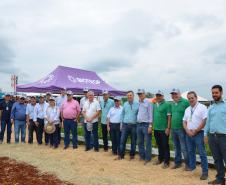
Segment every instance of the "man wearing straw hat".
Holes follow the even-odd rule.
[[[64,147],[65,151],[69,146],[70,142],[70,131],[72,134],[72,139],[73,149],[77,149],[78,145],[77,126],[77,121],[81,110],[78,101],[74,100],[73,97],[73,92],[69,90],[67,92],[67,101],[63,102],[63,103],[60,109],[63,122],[64,130]]]
[[[60,111],[58,107],[56,106],[55,99],[52,97],[50,97],[49,100],[49,105],[46,111],[45,116],[45,132],[49,135],[50,141],[50,146],[56,148],[58,148],[59,141],[57,140],[59,139],[58,134],[58,130],[60,129],[59,124],[60,126],[60,118],[59,120],[60,115]]]
[[[109,98],[109,94],[107,90],[102,91],[103,99],[104,100],[100,101],[101,109],[101,124],[102,132],[104,147],[104,151],[107,152],[108,150],[108,139],[107,122],[107,115],[110,109],[110,108],[114,106],[114,102],[113,100]]]

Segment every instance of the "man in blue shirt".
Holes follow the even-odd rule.
[[[101,107],[101,122],[102,132],[104,147],[104,151],[107,152],[108,150],[108,138],[107,121],[107,115],[110,109],[110,108],[114,106],[114,102],[113,100],[109,98],[109,94],[107,90],[104,90],[102,94],[103,94],[103,99],[100,103]]]
[[[130,160],[134,159],[136,148],[137,130],[137,117],[139,105],[138,102],[134,101],[134,93],[133,91],[130,91],[127,93],[127,97],[128,101],[124,103],[122,113],[122,119],[121,117],[122,122],[121,135],[120,146],[120,150],[118,158],[120,161],[120,159],[124,159],[126,143],[129,135],[131,139],[131,147],[130,156]]]
[[[25,97],[23,96],[21,96],[19,102],[14,103],[13,108],[12,106],[11,116],[11,120],[12,124],[14,123],[15,141],[15,143],[19,143],[19,136],[21,131],[21,142],[24,143],[25,143],[26,129],[26,112]]]
[[[226,103],[223,99],[222,97],[223,93],[223,89],[221,85],[216,85],[212,87],[212,95],[214,102],[210,107],[208,111],[207,120],[204,134],[206,143],[209,142],[210,149],[212,153],[215,163],[217,172],[216,179],[210,182],[209,183],[209,184],[218,185],[225,185],[225,168],[224,164],[226,164]],[[208,140],[207,138],[208,135]]]
[[[9,99],[11,99],[10,94],[6,94],[4,99],[0,104],[0,122],[1,126],[0,137],[0,145],[3,142],[5,129],[7,125],[7,143],[10,143],[11,137],[11,126],[10,117],[11,111],[13,104],[13,102]]]

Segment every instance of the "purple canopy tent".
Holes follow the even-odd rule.
[[[89,88],[87,89],[93,90],[96,95],[100,95],[101,94],[103,90],[108,90],[112,96],[123,96],[126,94],[125,91],[121,91],[114,88],[109,85],[100,78],[95,72],[84,70],[73,68],[61,66],[58,66],[55,70],[45,77],[40,80],[36,82],[24,85],[17,85],[16,89],[18,93],[19,92],[29,92],[44,93],[48,91],[52,92],[53,93],[59,93],[60,91],[61,90],[65,88],[72,91],[76,94],[82,94],[84,88]]]

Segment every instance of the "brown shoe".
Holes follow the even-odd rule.
[[[164,169],[165,169],[169,168],[169,164],[165,163],[162,165],[163,170]]]
[[[183,165],[179,164],[175,164],[171,169],[177,169],[181,167]]]
[[[153,165],[159,165],[163,162],[159,160],[158,160],[154,162],[153,161]]]
[[[134,159],[135,157],[134,156],[130,156],[130,161]]]

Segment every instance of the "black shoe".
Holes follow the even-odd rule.
[[[177,169],[181,167],[183,165],[179,164],[175,164],[171,169]]]
[[[130,156],[130,161],[134,159],[135,157],[134,156]]]
[[[52,147],[55,149],[56,149],[59,147],[57,146]]]
[[[200,178],[200,180],[207,180],[208,178],[208,174],[202,174]]]
[[[164,163],[162,166],[163,169],[165,169],[169,168],[169,164],[168,163]]]
[[[92,150],[87,148],[85,150],[86,152]]]
[[[69,147],[67,146],[65,146],[64,149],[65,150]]]
[[[73,149],[77,149],[79,147],[77,146],[73,146]]]
[[[225,184],[224,180],[223,182],[217,179],[214,180],[207,183],[213,185],[225,185]]]
[[[104,152],[108,152],[108,149],[104,149]]]
[[[153,165],[159,165],[163,162],[159,160],[158,160],[154,162]]]
[[[125,157],[118,156],[118,157],[113,160],[123,160],[124,158]]]
[[[94,149],[95,152],[99,152],[99,149]]]

